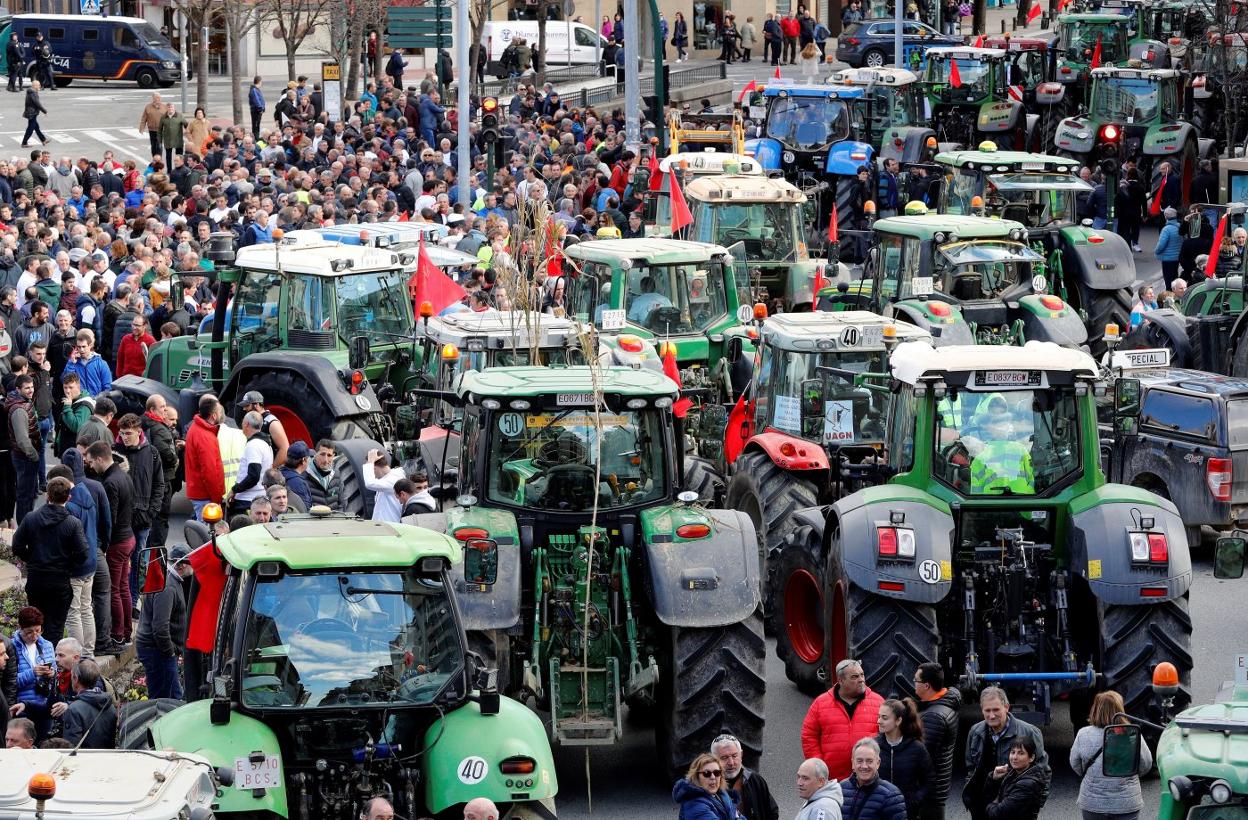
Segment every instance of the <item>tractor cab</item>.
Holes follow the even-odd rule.
[[[417,222],[379,223],[347,224],[286,232],[285,239],[296,244],[303,244],[330,241],[346,245],[371,247],[385,249],[399,254],[408,274],[415,273],[422,239],[430,261],[453,278],[460,279],[480,262],[475,256],[458,251],[440,244],[448,235],[449,229],[444,224]]]
[[[1053,38],[1043,36],[1024,36],[996,35],[985,39],[985,47],[1006,51],[1008,61],[1007,90],[1011,97],[1017,98],[1020,93],[1026,105],[1053,106],[1065,102],[1065,87],[1057,81],[1057,50]]]
[[[1077,196],[1092,192],[1092,186],[1077,176],[1078,165],[1068,158],[1012,151],[998,151],[992,142],[984,142],[977,150],[942,152],[934,160],[947,169],[947,183],[941,186],[940,212],[945,214],[991,216],[1018,222],[1030,230],[1077,224]]]
[[[1007,53],[998,49],[966,47],[949,47],[928,49],[925,82],[933,117],[933,127],[940,142],[969,146],[984,138],[997,139],[1019,147],[1031,146],[1039,140],[1038,116],[1025,111],[1021,94],[1014,96],[1008,90],[1011,67]]]
[[[922,161],[930,152],[926,139],[934,135],[928,124],[923,87],[915,73],[906,69],[862,67],[841,69],[830,77],[831,84],[864,87],[872,98],[866,112],[868,141],[878,150],[880,158],[893,158],[904,164]]]
[[[767,86],[761,94],[766,106],[758,137],[747,141],[746,147],[767,171],[782,171],[787,179],[794,182],[806,176],[821,180],[828,174],[852,177],[860,166],[871,163],[873,151],[867,140],[869,98],[865,88],[852,86],[776,84]]]
[[[659,236],[669,234],[672,219],[671,206],[671,172],[674,171],[682,191],[693,181],[701,177],[728,174],[753,177],[765,177],[766,172],[758,160],[744,154],[713,151],[674,153],[659,160],[659,181],[654,181],[649,175],[649,169],[639,165],[638,171],[634,173],[634,188],[644,191],[644,203],[643,220],[648,235]]]
[[[1120,14],[1110,13],[1079,13],[1060,15],[1057,22],[1058,41],[1057,80],[1066,85],[1086,84],[1089,70],[1102,66],[1125,65],[1130,57],[1130,41],[1131,19]]]

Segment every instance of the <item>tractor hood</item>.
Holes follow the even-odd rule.
[[[1165,786],[1169,778],[1181,775],[1191,779],[1198,788],[1205,788],[1215,779],[1225,779],[1231,786],[1234,793],[1232,804],[1248,796],[1248,686],[1223,684],[1214,702],[1190,708],[1179,714],[1160,737],[1156,757],[1158,769],[1163,779],[1162,815],[1181,816],[1185,811],[1170,811],[1175,801]]]

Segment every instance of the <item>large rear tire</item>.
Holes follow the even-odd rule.
[[[772,633],[776,639],[776,655],[784,664],[786,677],[795,683],[799,690],[812,696],[823,693],[828,687],[828,659],[825,654],[824,602],[825,576],[825,562],[822,552],[822,535],[807,524],[796,528],[776,557],[770,597],[774,604],[770,611]]]
[[[655,725],[656,741],[663,774],[682,775],[691,759],[709,749],[712,740],[721,732],[731,733],[740,740],[746,766],[757,767],[763,748],[766,649],[761,615],[756,611],[743,621],[731,625],[702,628],[669,627],[660,683],[658,718]]]
[[[134,701],[121,704],[118,710],[115,748],[119,750],[146,750],[152,748],[148,728],[155,720],[184,705],[183,701],[170,698]]]
[[[321,399],[319,391],[298,372],[290,369],[252,373],[245,384],[240,384],[235,396],[240,396],[249,391],[258,391],[264,396],[266,408],[281,420],[290,441],[302,440],[311,448],[322,438],[340,439],[373,438],[375,434],[355,420],[339,419],[331,408]],[[237,422],[241,423],[241,408],[235,408]]]
[[[759,544],[760,572],[762,583],[764,614],[779,603],[770,599],[774,558],[784,547],[786,539],[795,526],[793,515],[797,510],[817,505],[817,490],[811,482],[776,466],[766,452],[752,451],[739,457],[729,486],[726,507],[744,512],[753,521]]]
[[[1069,278],[1067,283],[1076,285],[1073,289],[1079,300],[1076,307],[1087,313],[1088,343],[1091,355],[1099,360],[1106,350],[1106,345],[1103,338],[1105,326],[1112,323],[1117,324],[1119,328],[1129,328],[1132,303],[1132,296],[1130,288],[1107,290],[1094,289],[1081,280],[1071,283]]]
[[[371,516],[373,504],[373,493],[364,488],[364,470],[369,468],[366,461],[367,450],[381,447],[380,443],[367,439],[351,439],[343,441],[334,441],[337,454],[335,461],[335,469],[341,477],[343,485],[342,504],[342,511],[349,515],[354,515],[364,518]]]
[[[723,498],[725,485],[724,480],[710,460],[692,455],[684,455],[684,489],[698,493],[699,498],[703,503],[712,504]]]
[[[1192,623],[1187,596],[1158,604],[1129,606],[1099,605],[1102,668],[1107,688],[1122,694],[1128,714],[1140,715],[1156,722],[1161,718],[1154,706],[1151,680],[1154,667],[1165,660],[1173,664],[1179,672],[1180,688],[1175,698],[1174,711],[1185,709],[1191,702],[1191,673],[1193,666],[1191,646]]]

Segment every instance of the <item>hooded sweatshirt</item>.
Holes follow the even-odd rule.
[[[56,192],[61,199],[68,199],[71,195],[73,186],[78,185],[78,180],[71,167],[58,165],[54,172],[49,174],[48,188]]]
[[[842,820],[843,794],[839,781],[831,780],[813,794],[795,816],[795,820]]]
[[[92,496],[97,514],[96,519],[95,540],[99,550],[106,551],[110,543],[112,524],[112,515],[106,491],[102,483],[86,475],[84,457],[74,446],[62,451],[60,458],[61,463],[73,470],[75,488],[84,486]],[[91,532],[85,532],[88,542],[92,540]],[[86,526],[84,521],[84,531]]]

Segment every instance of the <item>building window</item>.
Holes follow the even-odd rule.
[[[721,49],[720,31],[724,16],[724,6],[722,0],[709,0],[705,2],[697,2],[693,3],[692,26],[692,48],[696,50],[701,49]]]

